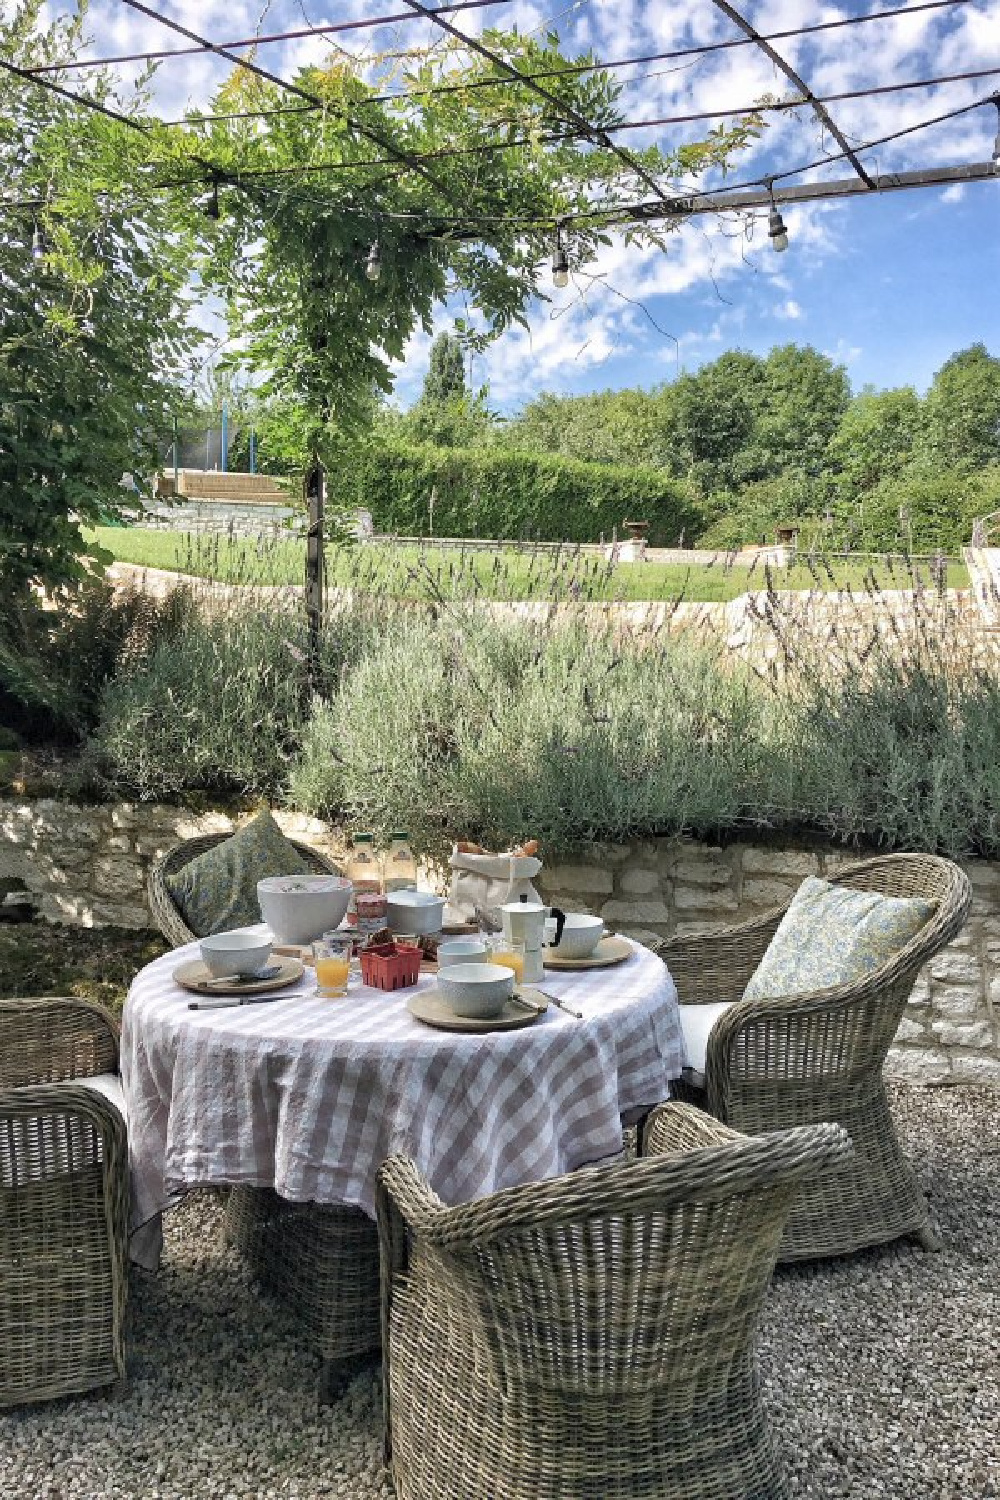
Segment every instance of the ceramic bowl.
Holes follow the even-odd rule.
[[[499,1015],[514,989],[514,972],[508,968],[490,963],[473,962],[448,966],[438,972],[438,988],[456,1015],[479,1019],[489,1019]]]
[[[257,883],[257,894],[263,920],[270,929],[276,943],[306,945],[321,937],[323,933],[337,928],[345,917],[353,884],[343,877],[330,875],[266,877]]]
[[[231,975],[251,976],[265,966],[271,952],[271,943],[257,933],[235,930],[211,935],[200,940],[201,956],[213,976],[220,977]]]
[[[579,913],[567,913],[560,942],[550,950],[554,954],[571,960],[589,958],[606,931],[603,921],[600,917]]]
[[[438,944],[437,957],[440,968],[459,964],[486,963],[488,958],[488,951],[485,941],[471,937],[454,939]]]
[[[391,931],[419,935],[437,934],[442,928],[445,899],[430,892],[418,890],[414,887],[391,891],[387,896],[387,921]]]

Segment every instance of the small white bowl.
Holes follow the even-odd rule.
[[[506,1001],[513,995],[515,976],[513,970],[496,964],[473,962],[450,966],[438,973],[438,988],[457,1016],[481,1019],[493,1018],[500,1014]]]
[[[201,957],[215,978],[231,975],[250,977],[264,967],[271,953],[271,942],[261,938],[259,934],[238,930],[234,930],[211,935],[200,940]]]
[[[351,881],[343,877],[330,875],[296,875],[264,878],[257,883],[257,895],[263,919],[277,943],[304,945],[316,940],[326,931],[337,929],[346,914],[352,887]]]
[[[559,944],[552,947],[551,952],[559,957],[573,960],[589,958],[600,940],[607,934],[602,918],[580,913],[567,913]]]
[[[437,954],[439,968],[460,964],[485,963],[488,958],[488,950],[485,942],[477,938],[458,938],[439,944]]]

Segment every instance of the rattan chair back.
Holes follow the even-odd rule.
[[[103,1096],[73,1080],[116,1070],[118,1051],[118,1027],[99,1006],[67,998],[0,1001],[0,1350],[0,1407],[80,1392],[116,1381],[124,1374],[124,1326],[127,1292],[128,1167],[125,1123],[119,1111]]]
[[[383,1268],[383,1336],[389,1451],[399,1500],[489,1495],[497,1500],[556,1500],[569,1495],[597,1500],[705,1500],[785,1494],[758,1391],[753,1340],[789,1206],[802,1180],[843,1159],[851,1150],[844,1131],[828,1125],[747,1141],[711,1122],[704,1146],[515,1189],[452,1210],[439,1204],[411,1162],[395,1157],[381,1169],[378,1206]],[[660,1127],[669,1136],[669,1117],[698,1115],[687,1106],[670,1105]]]

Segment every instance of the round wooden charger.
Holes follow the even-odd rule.
[[[210,981],[212,977],[207,965],[202,960],[192,960],[182,964],[173,972],[173,980],[183,988],[202,995],[223,994],[245,994],[266,993],[289,986],[301,978],[304,972],[304,966],[298,959],[290,957],[276,957],[273,953],[269,963],[276,961],[280,964],[280,973],[268,979],[236,979]]]
[[[408,1008],[415,1018],[432,1027],[448,1031],[477,1033],[517,1029],[534,1024],[547,1007],[547,999],[542,993],[529,987],[518,991],[538,1009],[534,1012],[509,999],[498,1016],[490,1018],[475,1018],[456,1015],[450,1004],[437,988],[421,990],[408,1001]]]
[[[634,951],[634,945],[627,939],[617,934],[601,939],[591,955],[582,959],[573,959],[561,957],[547,950],[543,958],[544,968],[556,970],[585,970],[613,966],[622,962],[631,956]]]

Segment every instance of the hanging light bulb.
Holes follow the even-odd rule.
[[[998,129],[994,144],[992,155],[992,160],[994,173],[1000,173],[1000,94],[993,96],[992,101],[996,106],[998,114]]]
[[[768,233],[771,240],[772,249],[776,252],[783,252],[788,249],[789,240],[786,225],[774,201],[772,184],[768,183],[768,189],[770,200],[770,209],[768,223]]]
[[[556,240],[553,252],[551,265],[554,285],[558,288],[563,288],[567,286],[569,279],[569,265],[567,253],[562,243],[562,235],[561,224],[557,224],[556,231]]]
[[[381,255],[379,242],[377,238],[370,247],[365,268],[367,278],[373,282],[379,281],[381,274]]]
[[[48,253],[49,248],[42,228],[36,222],[33,232],[31,246],[32,259],[37,262],[42,261]]]

